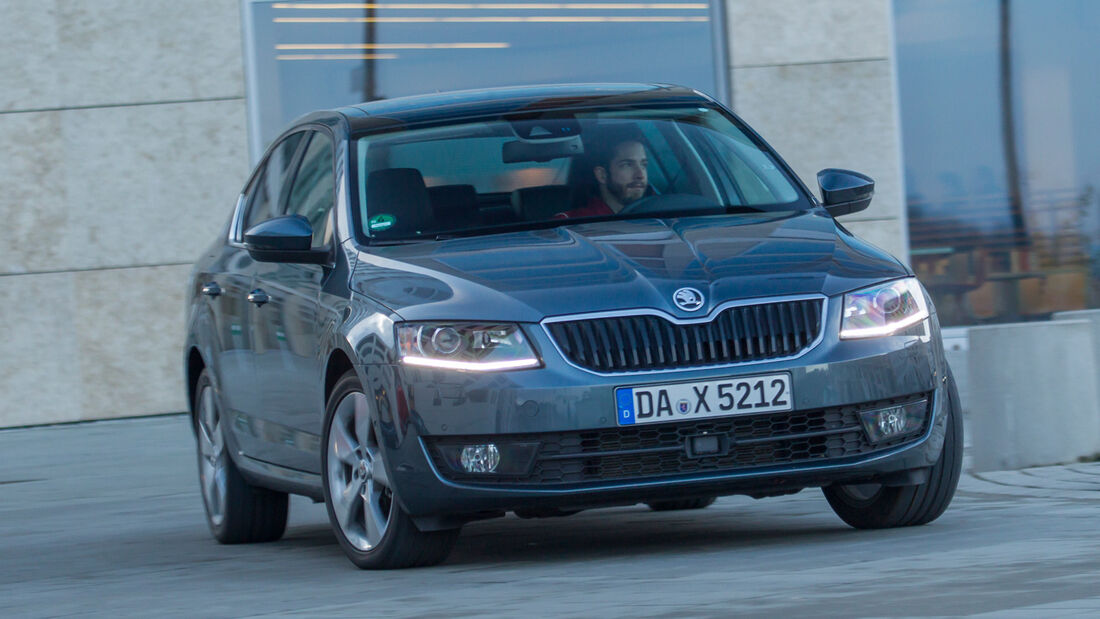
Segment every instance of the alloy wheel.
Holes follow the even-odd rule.
[[[360,551],[369,551],[380,543],[390,523],[394,507],[393,496],[383,460],[377,434],[370,420],[368,400],[362,392],[353,392],[346,395],[339,403],[334,413],[328,435],[327,454],[327,476],[332,507],[342,533],[349,543]]]
[[[216,527],[224,521],[227,491],[226,464],[227,455],[221,425],[221,417],[217,408],[212,387],[206,384],[200,392],[198,400],[199,407],[197,424],[199,437],[200,479],[204,500],[211,523]]]

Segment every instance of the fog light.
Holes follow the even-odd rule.
[[[494,472],[500,461],[500,452],[495,444],[489,444],[485,445],[468,445],[464,447],[461,453],[461,462],[466,473],[489,473]]]
[[[868,437],[872,443],[876,443],[888,440],[920,430],[924,423],[927,414],[928,400],[923,399],[914,402],[892,407],[861,412],[861,420]]]
[[[436,442],[432,450],[439,455],[450,471],[463,474],[491,474],[495,476],[521,476],[529,474],[539,446],[539,442],[512,442],[501,439],[491,443],[470,445],[466,443],[478,440],[494,440],[495,437],[484,436],[443,439]]]

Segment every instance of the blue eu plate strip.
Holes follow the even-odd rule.
[[[633,388],[621,388],[616,390],[617,410],[618,421],[619,425],[635,425],[635,413],[633,399]]]

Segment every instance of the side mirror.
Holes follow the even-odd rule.
[[[266,220],[254,226],[245,232],[244,237],[245,246],[253,259],[264,262],[306,263],[323,264],[329,261],[329,251],[311,249],[313,233],[309,220],[300,215],[287,215]]]
[[[847,170],[829,168],[818,171],[817,178],[824,206],[827,212],[835,218],[836,217],[864,210],[869,206],[874,193],[874,180],[866,175]]]

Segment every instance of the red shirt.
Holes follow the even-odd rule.
[[[593,196],[585,206],[575,209],[555,214],[553,218],[570,218],[587,217],[609,215],[613,215],[616,213],[598,196]]]

